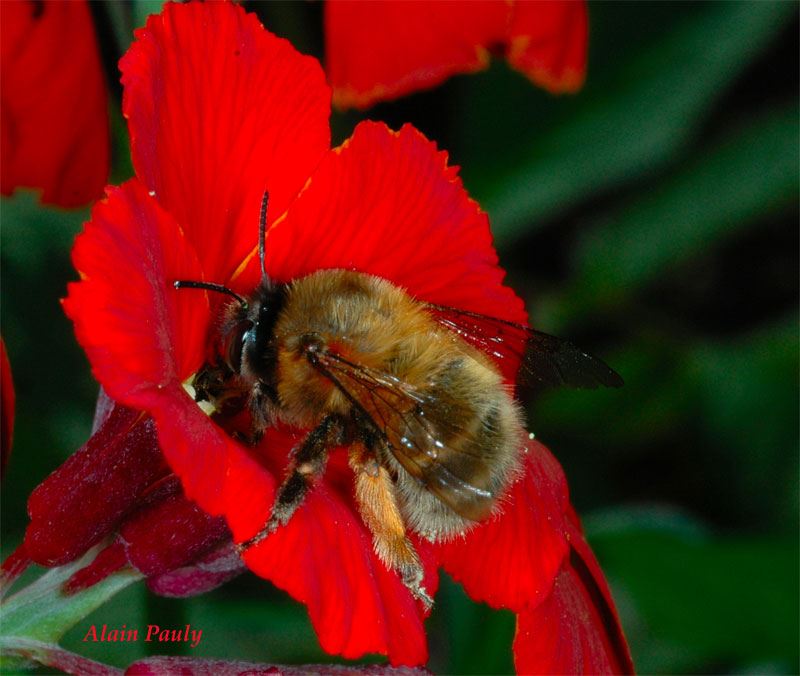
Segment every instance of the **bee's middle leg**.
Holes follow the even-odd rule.
[[[375,551],[380,559],[391,569],[399,573],[404,584],[415,598],[420,599],[429,610],[433,606],[433,600],[423,587],[424,571],[418,554],[406,534],[405,524],[397,502],[395,485],[387,469],[380,464],[374,454],[361,443],[355,443],[351,448],[349,462],[355,473],[356,497],[361,515],[372,534]]]
[[[241,552],[257,544],[267,537],[279,527],[286,524],[303,501],[314,482],[323,472],[327,461],[328,449],[345,443],[346,425],[341,416],[332,414],[325,417],[319,425],[307,435],[300,446],[293,452],[288,473],[277,493],[270,518],[258,534],[237,546]]]

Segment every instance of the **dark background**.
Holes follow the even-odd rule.
[[[612,586],[637,666],[641,672],[798,673],[798,4],[790,2],[591,3],[589,72],[586,87],[576,96],[551,97],[497,60],[487,73],[455,78],[434,90],[373,108],[366,115],[333,113],[334,143],[344,140],[362,117],[385,120],[394,127],[410,121],[450,152],[470,191],[488,212],[510,284],[525,297],[535,327],[569,338],[605,358],[627,381],[622,391],[546,393],[529,402],[529,425],[564,464],[575,505]],[[88,437],[97,388],[58,301],[74,274],[69,263],[70,245],[89,211],[67,212],[41,207],[30,193],[2,201],[2,330],[12,361],[18,396],[15,445],[2,496],[3,551],[18,545],[26,523],[24,504],[29,491]],[[87,645],[79,641],[89,623],[140,626],[150,621],[173,626],[189,622],[205,631],[197,655],[275,662],[317,662],[331,659],[321,652],[302,605],[249,574],[205,596],[179,601],[149,597],[140,585],[127,589],[69,633],[63,644],[85,655],[123,666],[153,644]],[[512,670],[513,615],[470,602],[456,584],[445,579],[429,626],[432,670],[438,673],[494,673]],[[304,53],[322,57],[321,3],[245,3]],[[130,40],[130,29],[160,7],[159,2],[94,3],[109,71]],[[111,101],[115,142],[114,183],[132,174],[116,88]]]

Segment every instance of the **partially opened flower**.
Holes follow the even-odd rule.
[[[329,91],[318,63],[264,30],[255,17],[228,3],[167,5],[161,15],[152,16],[123,60],[124,112],[129,121],[136,178],[109,190],[76,242],[72,257],[82,281],[71,284],[65,306],[99,381],[114,400],[153,417],[165,460],[181,481],[185,495],[211,515],[223,515],[236,542],[250,544],[243,556],[248,567],[306,604],[324,650],[353,658],[369,653],[385,653],[393,664],[422,664],[428,659],[423,621],[428,611],[423,598],[373,549],[374,522],[367,528],[346,450],[332,450],[324,474],[309,491],[304,477],[316,473],[314,462],[289,458],[292,448],[307,448],[307,431],[284,424],[267,426],[260,443],[244,443],[238,419],[223,407],[209,417],[187,392],[187,385],[215,400],[215,382],[200,387],[197,372],[239,382],[230,369],[248,359],[250,344],[270,320],[263,294],[322,270],[355,271],[385,280],[404,297],[519,323],[527,321],[521,300],[503,283],[485,214],[470,200],[444,153],[410,126],[395,132],[378,123],[362,123],[341,147],[329,149]],[[435,595],[439,565],[463,583],[471,597],[517,612],[520,621],[514,646],[518,670],[628,671],[631,663],[608,590],[570,508],[564,476],[545,447],[530,440],[519,451],[519,477],[502,498],[500,509],[458,539],[409,536],[408,545],[416,551],[425,595]],[[268,193],[265,269],[272,283],[253,296],[262,274],[256,230],[264,193]],[[306,497],[287,521],[262,540],[259,536],[276,503],[285,509],[288,495]],[[239,301],[220,293],[175,290],[175,280],[222,286]],[[288,462],[302,485],[291,492],[280,486]],[[219,340],[224,338],[228,371],[206,368],[218,362]],[[495,368],[512,380],[519,360],[507,359]],[[326,430],[328,444],[352,441],[343,430]],[[267,403],[249,410],[256,417],[267,412]],[[236,314],[263,311],[253,322]],[[297,384],[313,401],[314,389]]]
[[[209,516],[183,495],[179,481],[170,471],[160,452],[152,419],[142,412],[116,405],[101,394],[95,431],[89,441],[37,487],[28,499],[29,522],[24,542],[3,565],[3,583],[8,585],[32,562],[45,566],[61,566],[75,561],[95,545],[103,544],[103,548],[90,564],[77,570],[66,583],[65,590],[71,593],[92,585],[127,565],[145,576],[152,591],[167,596],[189,596],[206,591],[221,584],[242,571],[244,566],[233,550],[230,534],[222,518]]]
[[[69,1],[0,2],[0,82],[1,128],[0,188],[6,196],[19,187],[40,188],[42,202],[68,207],[82,206],[100,197],[109,172],[109,128],[106,90],[97,41],[88,4],[82,0]]]
[[[587,35],[587,14],[585,0],[474,0],[459,2],[452,0],[326,0],[325,11],[326,67],[333,90],[334,102],[340,107],[365,108],[379,101],[391,99],[438,85],[453,75],[486,69],[492,52],[503,55],[511,66],[521,72],[533,82],[553,93],[574,92],[582,86],[586,69]]]

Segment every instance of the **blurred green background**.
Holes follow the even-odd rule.
[[[497,61],[487,73],[455,78],[436,90],[374,108],[365,115],[333,113],[334,143],[345,139],[363,116],[396,126],[410,121],[450,152],[470,191],[489,213],[509,282],[525,297],[535,327],[573,340],[607,359],[627,380],[622,391],[545,393],[529,402],[529,425],[563,463],[578,512],[612,586],[638,670],[646,673],[798,673],[798,4],[793,2],[636,3],[600,2],[590,4],[590,67],[586,86],[578,95],[552,98]],[[2,494],[3,553],[18,545],[26,523],[25,500],[31,489],[88,437],[97,389],[59,303],[72,272],[69,247],[89,211],[65,212],[41,207],[30,193],[2,201],[2,329],[13,365],[18,399],[14,450]],[[247,575],[203,597],[180,601],[149,597],[140,585],[128,589],[82,623],[196,625],[205,630],[202,644],[191,654],[279,662],[326,662],[302,607],[263,581]],[[498,673],[512,671],[513,615],[470,602],[457,585],[445,579],[429,626],[432,670],[438,673]],[[322,57],[321,3],[244,3],[303,52]],[[160,2],[93,3],[110,74],[132,31]],[[63,644],[83,654],[120,666],[144,654],[150,643],[86,646],[75,628]],[[132,174],[116,87],[111,102],[115,143],[114,183]]]

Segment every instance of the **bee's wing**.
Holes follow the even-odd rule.
[[[490,468],[481,466],[489,460],[472,454],[467,464],[452,461],[460,455],[464,456],[464,451],[450,448],[444,440],[453,437],[453,432],[464,434],[463,430],[447,429],[448,422],[439,419],[438,425],[432,424],[426,413],[435,404],[425,394],[393,375],[364,365],[354,363],[335,353],[317,353],[311,364],[341,391],[371,428],[388,447],[401,466],[410,474],[424,483],[429,490],[461,516],[476,521],[483,519],[491,512],[495,497],[492,492],[471,483],[466,476],[459,476],[459,470],[470,475],[487,474]]]
[[[525,325],[450,307],[428,304],[427,307],[433,319],[468,343],[501,361],[511,359],[521,363],[517,381],[523,384],[541,384],[549,386],[564,386],[576,388],[619,387],[623,385],[623,378],[601,360],[585,352],[570,342],[533,329]]]

